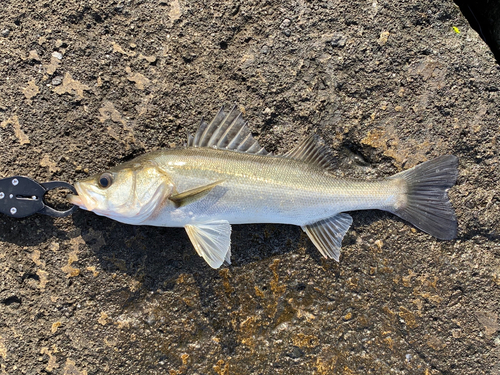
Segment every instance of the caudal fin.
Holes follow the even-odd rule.
[[[395,214],[403,219],[408,221],[418,228],[440,239],[447,240],[455,238],[457,234],[457,221],[454,210],[448,198],[447,190],[455,184],[458,173],[458,158],[452,155],[446,155],[423,163],[408,170],[397,174],[391,177],[391,179],[403,179],[406,183],[406,190],[407,198],[405,203],[391,211]]]

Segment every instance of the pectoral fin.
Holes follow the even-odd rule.
[[[177,208],[184,206],[200,199],[207,195],[214,187],[222,183],[224,181],[222,180],[209,184],[185,191],[181,193],[172,195],[169,199],[174,202]]]
[[[332,258],[339,262],[340,251],[343,237],[352,223],[352,218],[349,214],[341,213],[324,220],[322,220],[312,224],[303,226],[302,228],[307,234],[317,248],[325,258]]]
[[[214,269],[219,268],[225,260],[229,263],[230,254],[230,241],[231,227],[228,221],[221,220],[211,222],[185,226],[186,231],[195,249],[200,256],[204,258],[207,263]]]

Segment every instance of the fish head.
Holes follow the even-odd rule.
[[[157,167],[156,163],[149,161],[131,161],[77,182],[74,185],[78,195],[69,195],[69,201],[83,209],[90,211],[102,216],[106,216],[118,221],[134,224],[139,224],[152,215],[157,208],[165,204],[173,191],[173,185],[168,175]]]

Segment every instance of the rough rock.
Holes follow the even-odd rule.
[[[2,7],[0,49],[0,176],[27,175],[42,181],[57,179],[72,182],[143,153],[173,144],[180,146],[197,127],[202,116],[211,117],[222,104],[239,103],[255,135],[270,152],[284,153],[312,131],[321,136],[337,156],[339,173],[346,176],[368,178],[387,176],[439,155],[454,154],[460,158],[460,176],[450,195],[459,220],[459,237],[453,241],[438,241],[391,215],[374,211],[353,213],[354,222],[344,241],[340,264],[322,258],[299,228],[280,224],[233,226],[233,265],[213,271],[197,256],[182,229],[126,226],[83,211],[61,220],[38,215],[21,220],[0,217],[0,373],[103,374],[499,374],[500,348],[498,325],[500,292],[499,173],[498,135],[500,70],[491,53],[451,1],[388,0],[384,1],[219,1],[91,2],[84,6],[79,1],[53,2],[10,0]],[[27,82],[36,82],[37,95],[26,95]],[[56,77],[65,77],[60,86],[50,84]],[[42,167],[48,159],[58,168]],[[55,49],[65,58],[53,60]],[[25,58],[36,49],[38,58]]]

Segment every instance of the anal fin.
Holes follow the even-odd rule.
[[[352,223],[352,217],[349,215],[344,213],[340,213],[327,219],[321,220],[315,223],[303,226],[302,227],[316,247],[325,258],[331,258],[339,261],[342,240]]]
[[[228,221],[224,220],[218,220],[211,222],[186,225],[185,229],[197,253],[214,269],[219,268],[225,260],[229,263],[230,259],[230,241],[231,227]]]

